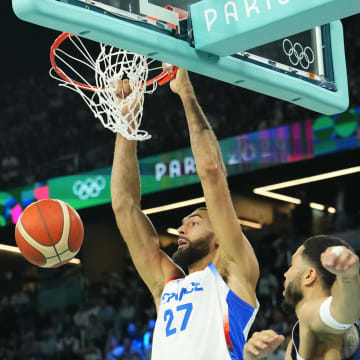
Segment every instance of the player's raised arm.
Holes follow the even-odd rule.
[[[165,253],[160,250],[158,235],[152,224],[145,214],[141,211],[140,204],[141,195],[140,188],[140,179],[136,149],[136,141],[129,141],[117,133],[115,148],[112,171],[111,182],[111,189],[112,205],[118,227],[129,249],[133,261],[138,272],[152,293],[157,306],[164,284],[168,278],[182,276],[182,272]],[[129,95],[131,91],[128,80],[119,81],[117,95],[121,98]]]
[[[321,304],[320,309],[320,322],[315,323],[315,326],[322,328],[329,332],[341,332],[345,331],[357,321],[360,319],[360,285],[359,258],[354,252],[344,246],[332,246],[321,254],[321,262],[324,268],[332,274],[336,275],[336,279],[331,289],[331,297]]]
[[[225,168],[218,143],[216,137],[197,100],[187,72],[183,69],[179,69],[175,80],[171,82],[171,90],[179,95],[183,104],[188,124],[192,151],[195,159],[198,174],[200,178],[206,201],[207,208],[210,220],[221,249],[221,254],[235,264],[235,268],[231,268],[232,273],[241,283],[242,288],[241,297],[255,307],[256,303],[254,292],[259,274],[259,270],[258,263],[251,245],[243,234],[236,215],[228,187]]]
[[[360,319],[360,287],[359,258],[346,243],[339,239],[335,238],[339,242],[339,246],[329,246],[321,253],[317,255],[319,259],[319,265],[317,266],[310,262],[310,266],[307,270],[306,277],[304,280],[308,288],[314,287],[315,281],[320,282],[321,286],[318,296],[312,296],[302,305],[298,306],[297,310],[298,317],[302,319],[302,324],[310,329],[315,333],[332,334],[341,334],[346,332],[356,321]]]
[[[360,302],[353,299],[360,299],[360,283],[359,262],[359,258],[355,253],[343,246],[335,246],[327,249],[321,256],[321,260],[324,267],[330,272],[336,275],[336,279],[331,291],[332,298],[331,314],[341,323],[346,323],[351,324],[360,319]],[[342,310],[346,308],[346,312]]]

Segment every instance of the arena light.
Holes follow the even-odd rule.
[[[18,247],[12,246],[1,244],[0,245],[0,250],[3,251],[14,253],[21,254],[21,253]]]
[[[178,208],[185,207],[197,204],[204,203],[206,198],[202,197],[198,197],[200,198],[196,198],[188,200],[160,206],[147,209],[143,210],[143,212],[147,215],[166,211],[173,210]]]
[[[301,200],[298,198],[293,197],[273,192],[262,190],[262,188],[256,188],[252,191],[256,194],[271,198],[299,205],[301,204]]]
[[[178,236],[179,234],[177,230],[173,228],[168,228],[167,231],[170,235]]]
[[[291,187],[308,183],[321,181],[324,180],[360,172],[360,166],[355,166],[357,167],[353,167],[339,170],[320,174],[312,176],[291,180],[270,185],[258,188],[259,189],[270,191],[275,190]]]
[[[262,228],[262,224],[260,224],[260,223],[247,220],[239,219],[239,224],[243,225],[244,226],[256,229],[260,229]],[[178,236],[179,234],[177,230],[178,229],[172,228],[168,228],[167,231],[170,235]]]
[[[310,202],[309,205],[312,209],[321,210],[319,211],[324,211],[325,209],[325,205],[314,202]]]
[[[21,254],[21,253],[18,247],[14,246],[4,245],[6,244],[0,244],[0,251],[10,252],[11,253],[17,254]],[[81,263],[80,259],[76,258],[73,258],[69,263],[77,265],[80,265]]]
[[[80,259],[76,258],[73,258],[69,263],[77,265],[80,265],[81,263]]]
[[[274,190],[277,190],[309,183],[316,182],[337,177],[348,175],[360,172],[360,166],[354,166],[356,167],[347,168],[330,172],[328,172],[312,176],[291,180],[252,189],[254,193],[263,196],[287,202],[292,203],[297,205],[301,204],[301,199],[288,196],[274,192]],[[336,212],[336,208],[330,207],[326,210],[332,214]],[[321,204],[316,208],[323,211],[327,208],[325,206]]]
[[[253,189],[253,193],[260,195],[282,201],[292,203],[296,205],[301,205],[301,199],[294,197],[273,192],[273,190],[283,189],[285,188],[328,179],[360,172],[360,166],[353,167],[344,169],[302,178],[287,181]],[[204,203],[206,199],[203,197],[197,198],[160,206],[147,209],[143,211],[147,215],[172,210],[183,207]],[[247,223],[242,225],[256,228],[262,228],[261,224],[255,223],[251,226]],[[321,204],[316,207],[316,209],[324,211],[326,207]],[[330,213],[335,213],[336,209],[330,206],[327,211]]]
[[[239,219],[239,223],[244,226],[256,229],[260,229],[262,228],[262,224],[256,222],[245,220]]]

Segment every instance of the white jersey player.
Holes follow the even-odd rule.
[[[212,263],[202,271],[197,271],[181,279],[169,281],[165,286],[161,300],[153,340],[153,359],[225,359],[242,359],[242,350],[250,328],[256,315],[257,309],[240,299],[228,286],[224,281]]]
[[[259,275],[258,263],[252,248],[242,231],[232,203],[220,150],[216,137],[198,103],[186,70],[179,69],[175,79],[170,84],[172,91],[179,95],[184,107],[190,135],[191,145],[207,206],[196,210],[182,220],[182,224],[178,229],[178,249],[171,260],[160,248],[158,234],[140,208],[140,184],[135,142],[127,140],[118,135],[116,141],[111,184],[112,204],[118,227],[128,247],[135,267],[153,295],[158,315],[154,332],[152,360],[202,360],[219,360],[242,359],[243,348],[250,327],[256,314],[258,307],[255,290]],[[120,101],[131,93],[128,81],[119,81],[117,92]],[[183,268],[189,273],[186,277]]]

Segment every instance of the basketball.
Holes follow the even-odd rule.
[[[24,257],[31,263],[40,267],[51,268],[57,267],[65,264],[71,260],[77,254],[81,247],[83,240],[84,232],[82,220],[76,211],[68,204],[60,200],[48,199],[44,199],[33,203],[28,206],[21,215],[18,220],[15,229],[15,237],[17,245]]]

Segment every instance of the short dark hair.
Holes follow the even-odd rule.
[[[303,243],[304,249],[302,256],[312,265],[313,265],[318,272],[320,276],[322,283],[326,290],[330,290],[334,282],[335,282],[336,276],[328,271],[322,266],[321,259],[321,255],[328,247],[337,246],[343,246],[349,249],[354,252],[353,248],[349,244],[343,240],[335,236],[327,235],[317,235],[309,238]]]

